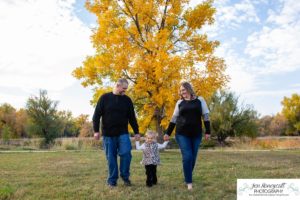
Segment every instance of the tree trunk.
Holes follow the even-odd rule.
[[[156,121],[156,131],[158,134],[157,141],[160,143],[164,142],[163,141],[163,130],[160,124],[161,123],[161,119],[159,118],[157,118]]]
[[[157,140],[160,144],[161,143],[163,142],[163,138],[164,134],[163,133],[163,129],[161,125],[162,117],[163,113],[163,109],[161,109],[157,108],[155,112],[155,121],[156,131],[158,134]]]

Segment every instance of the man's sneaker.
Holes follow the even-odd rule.
[[[124,185],[127,186],[132,186],[131,181],[129,180],[125,181],[124,180]]]

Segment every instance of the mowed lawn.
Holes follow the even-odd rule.
[[[133,151],[133,159],[131,167],[131,179],[133,183],[133,187],[125,187],[120,179],[117,188],[111,190],[105,185],[105,181],[107,174],[106,162],[103,151],[86,151],[44,152],[0,153],[0,199],[73,199],[134,199],[138,200],[145,199],[207,199],[211,200],[216,199],[227,199],[231,200],[236,199],[236,182],[237,178],[300,178],[300,150],[286,151],[211,151],[200,150],[194,174],[194,190],[188,192],[183,182],[183,178],[180,152],[176,150],[167,150],[161,153],[161,158],[162,164],[158,168],[158,185],[151,188],[145,187],[145,174],[144,167],[139,164],[142,157],[142,152]]]

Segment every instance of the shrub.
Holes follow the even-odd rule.
[[[0,189],[0,200],[6,200],[11,199],[12,195],[14,194],[14,190],[11,186],[7,185],[3,186],[1,186]]]
[[[217,143],[218,145],[217,141],[210,139],[212,140],[205,140],[203,139],[201,144],[201,148],[203,149],[212,148],[216,147]]]

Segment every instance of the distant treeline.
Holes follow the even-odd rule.
[[[47,91],[40,91],[39,96],[34,96],[29,98],[26,103],[26,107],[18,110],[9,104],[5,103],[0,105],[0,136],[3,140],[7,140],[15,138],[30,138],[41,137],[45,138],[45,144],[51,143],[54,138],[61,137],[89,137],[93,135],[92,124],[88,119],[89,115],[80,115],[74,118],[70,111],[58,111],[57,106],[58,102],[53,101],[47,97]]]
[[[218,143],[224,143],[227,137],[246,136],[250,137],[265,136],[274,136],[299,135],[300,107],[299,95],[294,94],[290,99],[285,97],[282,102],[283,108],[282,112],[274,116],[264,116],[260,117],[253,107],[248,105],[244,106],[239,104],[238,99],[232,92],[224,91],[218,91],[207,101],[209,106],[212,132],[212,137],[217,139]],[[58,102],[51,100],[47,95],[47,91],[41,90],[38,96],[29,97],[26,103],[26,107],[18,110],[9,104],[5,103],[0,105],[0,139],[7,140],[17,138],[30,138],[41,137],[45,138],[44,145],[50,144],[56,137],[89,137],[93,136],[92,123],[88,119],[88,115],[80,115],[74,118],[70,111],[61,111],[57,110],[57,106]]]

